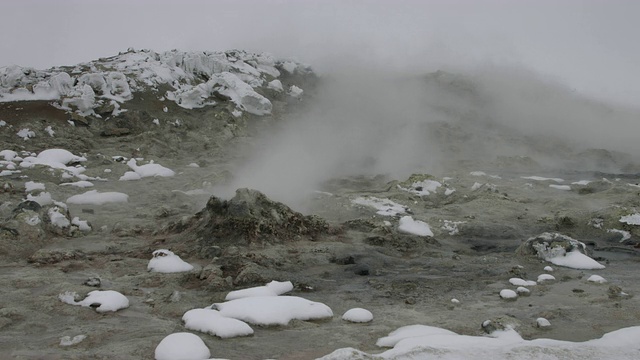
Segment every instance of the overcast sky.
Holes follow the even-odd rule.
[[[130,47],[161,51],[173,49],[190,50],[224,50],[233,48],[267,51],[279,57],[293,57],[328,73],[336,64],[351,63],[353,67],[364,63],[411,71],[431,70],[443,64],[469,65],[485,63],[519,65],[552,76],[577,90],[591,95],[632,104],[640,103],[640,88],[635,84],[640,77],[639,0],[590,0],[502,0],[347,1],[269,0],[202,1],[134,0],[3,0],[0,15],[0,66],[15,64],[40,68],[74,64],[116,54]]]

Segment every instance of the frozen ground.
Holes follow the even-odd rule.
[[[279,214],[291,214],[274,204],[266,215],[251,207],[249,213],[265,221],[255,233],[296,234],[289,239],[218,238],[189,221],[221,186],[235,184],[244,159],[263,147],[258,135],[273,127],[286,127],[312,100],[313,91],[304,66],[269,58],[273,66],[258,74],[242,65],[234,68],[252,89],[272,103],[272,115],[259,117],[231,96],[214,95],[214,83],[201,87],[151,82],[156,90],[131,87],[132,96],[113,99],[120,105],[109,110],[106,120],[59,108],[71,94],[45,92],[61,103],[54,107],[45,101],[13,102],[6,93],[0,107],[1,170],[0,287],[0,353],[19,359],[151,359],[168,353],[159,344],[172,333],[190,332],[200,337],[213,358],[246,359],[330,359],[385,358],[423,358],[435,354],[444,358],[463,358],[473,354],[502,358],[527,358],[540,355],[561,359],[569,352],[580,358],[635,358],[637,330],[613,331],[640,325],[637,243],[638,230],[638,177],[627,157],[605,150],[583,152],[551,147],[511,133],[507,136],[454,123],[430,123],[451,158],[433,172],[408,176],[339,173],[316,183],[306,194],[304,205],[294,207],[326,220],[333,230],[314,237],[297,228],[298,216],[283,221]],[[502,141],[532,146],[530,155],[471,157],[469,139],[477,143]],[[527,239],[541,237],[550,243],[539,256],[518,249]],[[192,100],[195,89],[203,90],[200,105],[188,108],[165,96],[168,91]],[[351,322],[341,317],[355,307],[372,313],[372,322]],[[397,343],[385,340],[396,329],[415,324],[426,325],[397,337]],[[601,173],[578,165],[595,164],[610,159]],[[296,177],[295,172],[280,172],[283,184]],[[585,243],[559,242],[558,233]],[[361,320],[369,315],[358,311],[347,318]],[[562,166],[544,166],[555,155]],[[166,341],[199,341],[178,335]],[[90,106],[96,112],[109,96]],[[124,59],[141,66],[134,53]],[[109,291],[84,299],[93,290]],[[244,64],[256,70],[262,62]],[[210,316],[211,323],[196,322]]]

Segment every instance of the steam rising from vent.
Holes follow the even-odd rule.
[[[241,187],[254,187],[275,198],[290,203],[319,188],[320,183],[334,177],[383,174],[401,177],[414,172],[427,172],[439,163],[441,154],[428,140],[428,123],[435,120],[424,100],[424,83],[419,79],[400,79],[392,76],[361,72],[336,73],[322,80],[317,96],[310,100],[309,110],[286,119],[275,133],[267,135],[256,155],[240,168],[230,189]]]
[[[638,113],[582,97],[564,86],[527,70],[489,66],[477,66],[428,73],[410,74],[391,69],[375,68],[337,68],[322,77],[316,96],[309,100],[308,109],[281,122],[277,130],[262,137],[257,151],[237,169],[234,180],[225,191],[229,196],[238,187],[256,188],[276,199],[295,206],[325,181],[332,178],[359,175],[386,175],[391,179],[403,179],[413,173],[428,173],[448,176],[447,172],[465,163],[488,167],[495,166],[499,157],[529,157],[547,169],[565,169],[569,167],[582,171],[621,172],[631,157],[611,152],[612,161],[597,162],[580,156],[586,149],[597,148],[640,154],[638,144],[634,141],[633,120],[638,118]]]

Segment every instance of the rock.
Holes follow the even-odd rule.
[[[70,116],[71,116],[71,119],[70,120],[74,122],[76,125],[89,126],[89,123],[87,119],[83,116],[75,112],[72,112]]]
[[[182,294],[180,291],[174,290],[170,296],[169,295],[168,302],[174,303],[179,302],[182,298]]]
[[[271,281],[270,277],[266,268],[265,268],[253,263],[249,263],[243,267],[233,281],[234,285],[238,286],[249,285],[262,284]]]
[[[528,239],[517,248],[516,254],[520,256],[529,256],[534,255],[542,259],[549,259],[573,251],[577,251],[588,256],[589,255],[585,244],[568,236],[563,235],[559,233],[550,233],[546,232],[534,237]]]
[[[106,116],[111,115],[116,108],[112,101],[105,101],[93,110],[99,115]]]
[[[101,285],[101,279],[97,277],[91,277],[83,282],[83,286],[84,285],[92,287],[100,287]]]
[[[355,258],[355,257],[351,255],[347,255],[349,256],[346,256],[338,258],[335,259],[335,263],[339,265],[347,265],[354,264],[356,263]]]
[[[25,200],[25,201],[20,202],[16,208],[15,207],[12,213],[17,214],[26,210],[29,210],[38,213],[42,208],[42,207],[38,202],[29,200]]]
[[[131,130],[127,128],[123,128],[120,127],[116,128],[112,128],[103,130],[100,134],[100,136],[107,137],[115,137],[129,135],[131,132]]]
[[[211,264],[208,265],[204,267],[203,267],[198,276],[199,280],[205,280],[209,279],[213,277],[217,277],[221,278],[223,276],[223,272],[220,267],[219,265]]]
[[[41,249],[36,251],[33,255],[28,258],[28,262],[42,265],[49,264],[55,264],[63,261],[74,260],[82,260],[86,259],[86,255],[84,252],[77,250],[48,249]]]
[[[530,290],[525,287],[524,287],[521,286],[516,289],[516,293],[520,296],[529,296],[530,294]]]
[[[517,277],[520,278],[524,279],[527,278],[527,274],[523,267],[519,265],[517,266],[515,266],[510,269],[509,273],[512,274]]]
[[[352,269],[355,275],[365,276],[370,275],[370,269],[369,265],[365,264],[357,264],[359,265],[355,265]]]
[[[608,290],[608,295],[610,299],[615,299],[628,296],[629,295],[622,291],[621,287],[620,287],[616,285],[611,285]]]

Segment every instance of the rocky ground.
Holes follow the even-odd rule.
[[[107,121],[52,108],[47,101],[0,102],[2,149],[33,152],[59,147],[87,157],[85,174],[105,181],[94,181],[96,190],[129,193],[128,203],[97,205],[68,205],[69,214],[90,222],[91,232],[52,227],[45,208],[26,200],[25,181],[42,182],[55,200],[63,201],[81,190],[63,185],[59,173],[40,166],[0,177],[0,257],[0,352],[3,357],[21,359],[150,359],[158,342],[170,333],[184,330],[180,317],[188,310],[222,301],[227,292],[276,280],[294,282],[293,294],[326,304],[334,310],[334,319],[317,322],[294,321],[286,327],[257,327],[254,336],[224,340],[199,333],[215,357],[237,359],[313,359],[347,346],[376,353],[375,340],[404,325],[427,324],[470,335],[481,335],[484,320],[513,325],[525,337],[585,341],[616,329],[640,324],[637,243],[639,226],[620,223],[620,217],[635,213],[640,206],[639,178],[629,158],[605,150],[577,151],[564,158],[572,164],[605,162],[627,166],[628,172],[580,171],[580,166],[549,169],[537,157],[500,156],[464,162],[465,142],[459,142],[458,157],[436,173],[415,175],[406,180],[383,176],[347,176],[326,181],[311,198],[304,215],[253,190],[241,189],[231,201],[211,196],[210,189],[234,177],[234,165],[260,132],[303,108],[305,103],[271,94],[272,116],[232,115],[232,107],[223,105],[188,110],[147,93],[127,102],[127,111]],[[512,287],[507,280],[513,277],[535,280],[548,263],[532,255],[518,255],[516,249],[527,239],[545,232],[557,232],[585,242],[591,255],[607,268],[600,270],[577,270],[553,265],[556,280],[531,287],[531,294],[512,301],[500,299],[499,290]],[[96,288],[117,290],[129,298],[131,307],[115,313],[99,313],[87,308],[71,306],[58,300],[58,294],[71,290],[83,295]],[[429,224],[434,236],[411,235],[398,230],[398,215],[379,215],[374,208],[353,202],[362,197],[389,199],[406,207],[406,214]],[[128,168],[117,156],[151,159],[177,172],[174,177],[117,181]],[[153,250],[168,248],[196,267],[189,273],[169,274],[147,272],[146,267]],[[447,122],[430,125],[448,147],[469,135],[470,129]],[[340,319],[341,314],[353,307],[363,307],[375,314],[373,323],[351,324]],[[442,184],[428,196],[405,190],[426,179]],[[73,346],[60,346],[61,336],[87,335],[87,339]],[[553,180],[524,178],[533,176],[563,179],[571,190],[552,188]],[[22,128],[38,129],[38,136],[25,140],[14,135]],[[608,279],[605,285],[585,281],[593,273]],[[553,326],[543,329],[536,326],[537,317],[547,318]],[[43,221],[33,226],[24,219],[37,213]],[[49,137],[42,130],[49,125],[57,132]],[[541,153],[545,146],[538,143],[533,155]],[[571,184],[586,179],[588,184]]]

